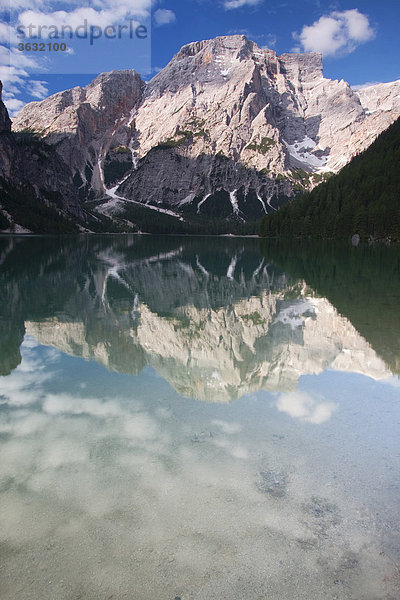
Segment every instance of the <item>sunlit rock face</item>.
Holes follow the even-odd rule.
[[[31,102],[22,109],[13,123],[14,131],[30,128],[45,135],[47,142],[56,146],[58,152],[75,173],[75,183],[83,194],[89,194],[91,189],[96,192],[104,190],[104,177],[102,164],[112,141],[126,142],[131,136],[131,126],[128,122],[132,109],[138,105],[145,84],[134,70],[124,70],[101,74],[86,87],[78,87],[58,93],[40,102]]]
[[[13,127],[18,130],[28,127],[43,133],[75,171],[75,180],[83,199],[92,194],[101,196],[108,187],[122,199],[171,207],[180,214],[214,215],[216,204],[225,217],[254,219],[279,206],[282,198],[292,197],[296,190],[312,188],[322,180],[324,173],[338,171],[356,154],[371,144],[376,137],[396,119],[400,108],[399,81],[355,91],[344,81],[323,78],[321,55],[315,53],[276,55],[275,51],[261,48],[241,34],[187,44],[175,55],[169,64],[146,85],[134,71],[113,72],[101,75],[85,88],[77,88],[56,94],[45,100],[28,104],[14,120]]]
[[[0,176],[5,177],[9,177],[10,172],[13,150],[10,133],[11,129],[11,121],[9,117],[8,112],[2,100],[2,83],[0,80],[0,153]]]
[[[383,117],[384,115],[389,116],[392,111],[394,106],[398,106],[398,101],[400,93],[400,80],[388,83],[381,83],[369,85],[361,88],[356,91],[363,107],[367,112],[368,115],[373,115]]]
[[[61,215],[80,219],[84,218],[77,191],[74,186],[72,172],[68,163],[49,145],[40,141],[38,137],[29,132],[24,132],[17,136],[12,135],[11,128],[11,121],[6,107],[2,101],[2,84],[0,80],[0,230],[4,232],[21,233],[29,233],[30,229],[21,225],[6,209],[16,209],[17,213],[22,199],[28,197],[35,208],[45,212],[49,208]],[[33,212],[33,219],[37,216]]]

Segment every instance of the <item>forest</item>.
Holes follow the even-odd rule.
[[[348,238],[357,233],[361,239],[383,239],[400,240],[400,119],[396,120],[389,128],[380,135],[368,149],[356,156],[340,172],[309,192],[298,196],[278,211],[263,218],[260,228],[260,236],[265,237],[328,238]]]

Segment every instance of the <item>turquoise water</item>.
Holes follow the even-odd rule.
[[[0,597],[6,599],[240,599],[397,599],[400,595],[399,499],[400,495],[400,314],[399,254],[395,249],[318,245],[263,245],[252,239],[114,236],[63,238],[0,238]]]

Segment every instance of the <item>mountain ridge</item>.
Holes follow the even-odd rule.
[[[182,47],[165,67],[146,84],[134,70],[114,71],[100,75],[87,86],[58,93],[44,100],[26,105],[13,121],[13,131],[37,131],[68,166],[82,207],[93,219],[118,224],[122,230],[149,230],[156,214],[166,227],[180,227],[183,233],[194,227],[205,231],[209,220],[219,220],[221,232],[227,232],[246,222],[254,222],[283,205],[301,191],[310,190],[346,164],[352,156],[367,147],[394,119],[393,115],[400,110],[400,81],[355,91],[344,81],[331,80],[323,78],[322,57],[319,53],[277,55],[273,50],[263,49],[242,34],[189,43]]]

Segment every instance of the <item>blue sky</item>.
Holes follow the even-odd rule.
[[[83,0],[0,0],[0,77],[4,83],[4,99],[10,111],[15,113],[25,102],[40,99],[59,90],[86,84],[99,72],[115,69],[135,68],[147,79],[165,65],[181,46],[189,42],[224,35],[243,33],[262,47],[270,47],[279,54],[287,52],[322,51],[325,77],[346,80],[352,85],[400,79],[400,37],[397,30],[400,19],[400,2],[396,0],[359,0],[340,0],[331,2],[322,0],[243,0]],[[66,51],[49,51],[46,44],[45,51],[19,50],[18,43],[36,43],[66,42]],[[63,26],[70,26],[73,32],[69,38],[69,29],[62,39],[53,39],[56,34],[60,35]],[[80,27],[81,38],[85,30],[89,33],[85,39],[77,39],[76,28]],[[141,35],[136,35],[138,26],[147,28],[139,30]],[[90,42],[90,27],[94,39]],[[39,25],[42,29],[38,36]]]

